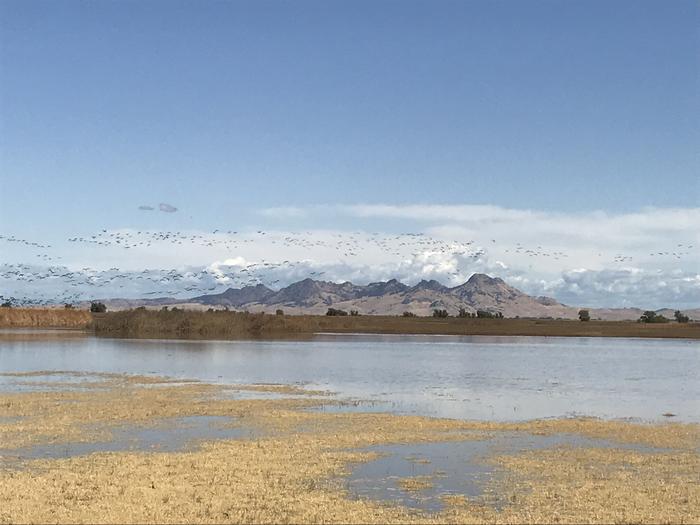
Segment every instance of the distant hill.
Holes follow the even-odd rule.
[[[237,308],[249,303],[260,303],[276,293],[273,290],[259,283],[258,285],[245,287],[241,289],[231,288],[220,294],[216,294],[204,295],[192,298],[188,302],[214,306],[225,306]]]
[[[350,282],[338,283],[307,278],[276,291],[261,284],[239,288],[230,288],[221,293],[202,295],[188,299],[178,300],[168,297],[141,300],[113,299],[104,301],[110,309],[123,309],[137,306],[160,307],[168,305],[194,309],[219,308],[271,312],[281,309],[290,314],[325,314],[329,307],[345,310],[356,310],[365,315],[401,315],[404,311],[423,316],[431,316],[434,309],[445,309],[453,316],[462,308],[471,313],[481,310],[501,313],[506,317],[551,318],[576,319],[581,308],[563,304],[550,297],[537,297],[531,296],[509,285],[501,279],[478,273],[473,275],[463,284],[450,288],[435,280],[424,280],[413,286],[408,286],[394,279],[362,285],[356,285]],[[604,309],[589,308],[592,319],[615,320],[637,320],[644,310],[636,308]],[[692,319],[700,319],[700,308],[685,311]],[[656,311],[669,318],[673,318],[673,309],[664,309]]]

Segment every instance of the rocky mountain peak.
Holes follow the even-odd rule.
[[[424,290],[439,291],[443,291],[448,289],[438,281],[433,279],[434,280],[422,280],[410,289],[413,291]]]
[[[480,286],[491,286],[503,284],[503,285],[507,284],[502,280],[503,279],[490,277],[489,275],[481,273],[474,273],[468,280],[465,284],[477,285]]]

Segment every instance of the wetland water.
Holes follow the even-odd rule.
[[[499,472],[495,465],[486,460],[492,455],[512,454],[525,450],[534,450],[555,447],[621,448],[643,452],[666,452],[661,449],[588,438],[582,436],[561,434],[545,436],[538,436],[520,433],[505,433],[494,437],[477,440],[445,442],[379,445],[367,449],[380,454],[379,459],[362,464],[355,468],[346,484],[353,494],[383,501],[394,501],[406,506],[434,512],[441,510],[444,506],[442,498],[447,495],[464,495],[472,498],[487,496],[486,501],[497,507],[503,504],[497,493],[488,493],[488,484]],[[428,483],[411,491],[401,486],[401,481],[408,478],[423,479]]]
[[[190,416],[178,418],[168,418],[154,421],[155,426],[141,427],[134,425],[121,425],[112,430],[112,438],[107,441],[76,443],[51,443],[16,449],[0,449],[0,465],[8,464],[12,465],[14,461],[30,459],[54,459],[85,455],[96,452],[144,451],[157,452],[170,452],[194,448],[199,440],[237,439],[247,435],[245,429],[230,426],[232,422],[231,418],[212,416]]]
[[[50,331],[28,332],[0,330],[0,372],[65,371],[105,372],[158,375],[220,383],[265,383],[302,384],[314,389],[332,390],[341,398],[368,401],[351,408],[454,418],[508,421],[550,417],[591,416],[659,421],[665,419],[662,414],[675,413],[674,421],[700,422],[700,343],[690,340],[651,339],[449,336],[319,335],[310,341],[207,341],[110,339],[66,332],[53,336]],[[22,390],[23,378],[0,376],[0,390]]]

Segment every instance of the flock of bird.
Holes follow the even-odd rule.
[[[33,263],[13,263],[0,261],[0,283],[16,282],[24,290],[32,288],[32,296],[0,295],[0,302],[29,305],[79,302],[94,298],[113,296],[124,288],[145,298],[154,296],[201,295],[226,289],[261,284],[274,288],[294,277],[322,278],[326,273],[310,261],[315,250],[323,251],[325,257],[343,262],[367,255],[380,255],[407,260],[432,254],[456,256],[463,261],[478,261],[491,251],[531,258],[540,258],[558,261],[570,258],[569,254],[559,250],[548,251],[540,245],[530,247],[518,242],[513,246],[499,246],[494,238],[482,243],[490,249],[476,245],[474,241],[446,241],[421,233],[405,233],[394,235],[358,232],[348,233],[303,232],[287,233],[259,230],[245,233],[232,230],[216,230],[206,233],[190,233],[178,231],[139,231],[102,229],[91,235],[67,238],[69,244],[104,250],[130,250],[134,252],[159,253],[175,248],[177,253],[209,248],[235,257],[249,252],[264,242],[282,249],[290,258],[280,261],[270,261],[260,258],[259,262],[222,264],[209,268],[125,270],[115,266],[105,270],[88,267],[72,270],[60,263],[61,257],[55,254],[52,245],[12,236],[0,235],[0,256],[2,243],[11,243],[33,251]],[[694,254],[692,244],[680,243],[674,249],[649,253],[654,258],[669,257],[679,260]],[[617,264],[627,263],[633,260],[632,256],[617,253],[610,262]],[[468,268],[456,268],[449,274],[455,278],[466,278],[470,272]],[[43,283],[40,288],[31,283]],[[123,257],[109,251],[114,257]]]
[[[72,243],[127,249],[144,249],[159,245],[168,245],[194,247],[215,247],[229,250],[238,249],[247,244],[255,243],[257,239],[267,238],[272,245],[281,245],[287,248],[300,248],[305,250],[325,248],[334,250],[344,257],[357,257],[371,245],[386,253],[397,256],[404,255],[405,248],[410,246],[419,250],[411,255],[416,255],[422,251],[428,250],[470,252],[470,256],[477,257],[484,254],[483,250],[474,250],[470,248],[473,242],[444,241],[432,238],[420,233],[408,233],[392,236],[381,236],[378,232],[366,236],[360,232],[349,234],[335,233],[329,235],[333,241],[315,238],[313,232],[280,234],[260,230],[244,236],[233,230],[224,231],[216,229],[209,234],[191,234],[175,231],[109,231],[104,229],[94,235],[83,237],[76,236],[67,240]]]

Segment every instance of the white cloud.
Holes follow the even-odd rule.
[[[118,267],[117,274],[133,275],[135,280],[98,278],[99,284],[63,283],[72,291],[104,291],[104,297],[125,296],[156,292],[186,296],[261,282],[275,289],[308,276],[335,281],[349,280],[358,284],[397,278],[410,285],[422,279],[437,279],[447,285],[458,285],[476,271],[499,276],[528,293],[553,296],[571,305],[604,306],[686,307],[699,305],[700,232],[700,209],[645,209],[630,213],[569,213],[506,209],[495,206],[452,206],[418,205],[401,206],[361,205],[335,207],[277,208],[260,212],[271,221],[295,217],[309,228],[294,232],[281,229],[206,232],[194,230],[166,232],[126,229],[104,231],[52,248],[68,268],[79,274],[87,266],[96,269],[85,272],[107,272],[107,268]],[[25,295],[46,293],[46,280],[18,280],[12,272],[0,275],[2,289]],[[26,261],[31,247],[9,242],[15,261]],[[143,268],[156,268],[161,278],[156,280],[136,279]],[[399,227],[410,234],[387,233],[383,227],[389,219],[393,228]],[[183,275],[175,280],[167,274],[173,272]],[[312,229],[321,221],[327,229]]]
[[[656,308],[660,306],[679,307],[697,307],[700,301],[700,274],[679,270],[667,272],[647,271],[636,268],[629,269],[592,271],[586,270],[565,273],[546,287],[546,292],[559,297],[562,301],[577,305],[585,305],[602,307],[611,305],[650,308]]]
[[[263,216],[278,219],[303,218],[308,216],[308,210],[297,207],[275,207],[273,208],[266,208],[258,211]]]

